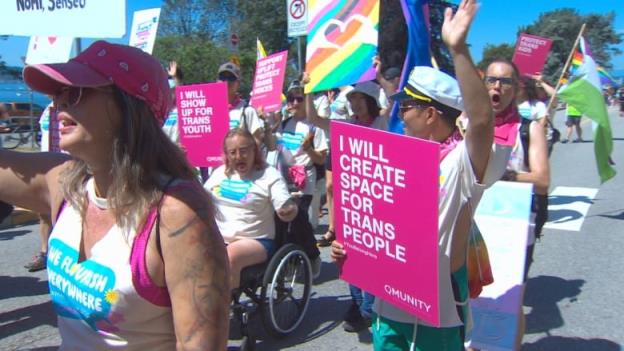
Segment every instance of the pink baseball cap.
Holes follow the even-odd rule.
[[[35,91],[39,91],[45,94],[54,95],[64,86],[70,86],[90,88],[114,85],[128,94],[144,101],[151,109],[158,121],[162,124],[166,118],[170,108],[171,96],[167,74],[157,59],[139,49],[125,45],[113,44],[103,41],[97,41],[76,57],[63,64],[43,64],[29,65],[24,68],[23,75],[24,82]]]

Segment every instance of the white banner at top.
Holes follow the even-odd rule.
[[[90,38],[118,38],[124,36],[126,27],[126,0],[120,0],[1,0],[0,5],[0,13],[2,17],[0,21],[0,35],[36,36],[34,35],[47,36],[73,37]]]

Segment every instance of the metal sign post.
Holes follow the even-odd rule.
[[[304,59],[302,55],[302,51],[301,44],[302,46],[301,36],[307,36],[307,18],[308,8],[306,0],[286,0],[287,8],[288,35],[290,37],[297,37],[297,43],[298,67],[300,74],[304,69]]]

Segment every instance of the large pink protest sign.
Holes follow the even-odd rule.
[[[516,46],[512,61],[516,64],[519,70],[522,75],[534,75],[542,72],[545,63],[549,53],[552,44],[552,40],[524,33],[521,33]]]
[[[257,61],[251,103],[252,106],[257,108],[262,106],[265,112],[273,112],[279,110],[281,106],[281,95],[285,72],[288,51],[283,51],[278,53],[262,58]]]
[[[332,121],[331,128],[332,136],[331,141],[334,195],[334,213],[337,238],[344,246],[348,254],[341,273],[341,278],[433,325],[439,325],[438,236],[438,208],[439,144],[363,127]]]
[[[194,166],[215,167],[222,164],[222,142],[229,128],[229,121],[227,105],[227,85],[223,82],[216,83],[180,86],[176,87],[176,103],[178,111],[178,121],[180,141],[186,151],[188,159]]]

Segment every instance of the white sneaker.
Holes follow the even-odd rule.
[[[320,276],[322,264],[322,260],[320,256],[318,256],[318,257],[312,260],[311,261],[312,280],[315,280]]]

